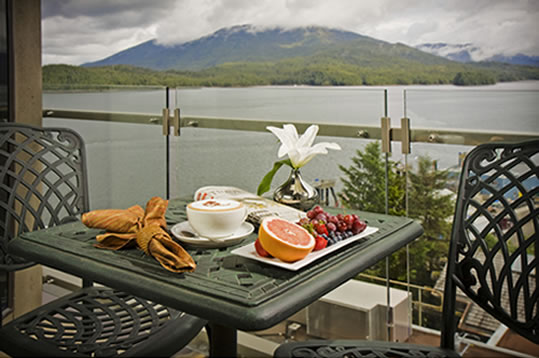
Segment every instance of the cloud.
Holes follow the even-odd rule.
[[[137,0],[44,0],[42,4],[42,18],[44,63],[51,63],[59,60],[74,64],[100,59],[155,37],[162,44],[171,45],[193,40],[212,33],[220,28],[243,24],[251,24],[261,28],[279,26],[287,28],[311,25],[327,26],[355,32],[390,42],[400,42],[412,45],[428,42],[471,43],[482,48],[484,58],[496,53],[513,54],[520,52],[532,55],[539,55],[539,44],[537,40],[539,17],[539,1],[469,0],[404,0],[400,1],[386,0],[255,0],[161,0],[157,1]]]
[[[171,0],[150,1],[140,0],[116,0],[112,1],[102,0],[85,1],[81,0],[47,0],[42,2],[42,29],[43,63],[58,63],[79,64],[100,59],[127,48],[156,37],[156,24],[167,17],[169,9],[174,5],[175,1]]]
[[[425,42],[443,42],[457,44],[471,43],[482,49],[482,53],[477,55],[476,60],[485,58],[500,53],[511,55],[521,52],[529,54],[539,54],[539,45],[536,34],[538,29],[539,11],[538,2],[508,1],[475,1],[455,7],[445,7],[437,10],[431,9],[429,18],[434,19],[439,28],[435,31],[420,33],[416,39],[410,38],[405,38],[405,42],[413,45]]]
[[[168,12],[175,4],[175,0],[161,0],[157,1],[137,0],[93,0],[89,1],[85,0],[46,0],[42,2],[42,19],[46,19],[52,17],[75,18],[86,17],[95,19],[99,21],[103,24],[107,23],[112,26],[116,23],[135,25],[144,25],[153,23],[161,17],[165,16]]]

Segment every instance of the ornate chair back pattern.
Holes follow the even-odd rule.
[[[519,144],[485,144],[477,147],[469,153],[463,164],[454,222],[448,269],[452,279],[446,281],[444,305],[445,332],[441,345],[452,349],[455,324],[454,320],[455,284],[470,298],[486,311],[507,326],[535,343],[539,343],[539,293],[537,289],[537,277],[539,262],[536,256],[539,248],[539,219],[538,215],[539,195],[539,139]]]
[[[10,239],[21,233],[59,224],[69,218],[76,217],[89,209],[88,196],[88,187],[85,164],[85,153],[83,140],[76,132],[65,128],[37,128],[19,124],[9,124],[1,123],[0,128],[0,195],[2,199],[0,205],[0,247],[1,263],[5,265],[20,263],[21,259],[9,257],[6,251],[6,245]]]

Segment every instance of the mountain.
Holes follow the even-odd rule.
[[[539,67],[509,65],[495,62],[463,63],[428,53],[401,43],[393,44],[351,32],[314,26],[290,29],[275,28],[262,30],[249,25],[243,25],[222,29],[202,38],[174,46],[166,46],[152,40],[124,50],[102,60],[80,66],[48,65],[43,67],[43,84],[46,89],[62,89],[93,85],[155,85],[172,87],[177,86],[242,86],[265,85],[317,85],[332,86],[345,85],[438,84],[481,85],[492,84],[498,81],[514,81],[526,79],[539,79]]]
[[[351,32],[315,27],[298,28],[288,30],[276,28],[259,31],[251,25],[241,25],[222,29],[214,33],[192,41],[172,46],[160,45],[154,39],[125,50],[99,61],[83,64],[86,67],[124,64],[160,70],[168,69],[187,70],[196,70],[212,67],[224,63],[242,61],[252,62],[265,61],[273,61],[286,58],[311,55],[325,46],[332,44],[341,44],[354,40],[377,41]]]
[[[468,62],[498,62],[518,65],[535,66],[539,66],[539,56],[531,56],[519,53],[515,55],[510,56],[499,54],[492,56],[485,57],[482,49],[470,43],[462,44],[432,43],[426,43],[415,46],[419,50],[455,61],[467,63]]]
[[[519,53],[512,56],[507,56],[499,54],[491,57],[486,60],[487,61],[501,62],[506,63],[520,65],[535,66],[539,66],[539,56],[530,56],[523,54]]]
[[[182,44],[171,46],[158,44],[156,40],[151,40],[127,49],[99,61],[83,64],[82,67],[91,67],[115,65],[128,65],[158,70],[197,70],[214,67],[225,63],[244,62],[273,62],[285,59],[314,56],[340,57],[344,60],[358,61],[350,58],[360,50],[362,58],[390,55],[407,60],[419,61],[423,63],[447,63],[446,60],[425,54],[405,45],[389,43],[351,32],[314,26],[289,29],[277,28],[261,30],[249,25],[240,25],[221,29],[210,35]]]

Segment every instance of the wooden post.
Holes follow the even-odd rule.
[[[41,57],[41,0],[7,0],[8,47],[9,69],[9,115],[10,121],[38,126],[42,126],[42,80]],[[10,278],[11,284],[10,295],[12,295],[12,314],[17,317],[41,305],[42,297],[42,268],[38,265],[12,274]]]

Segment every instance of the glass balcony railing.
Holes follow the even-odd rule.
[[[508,118],[521,118],[515,110],[495,111],[488,117],[474,115],[475,121],[468,117],[461,123],[477,123],[464,130],[455,128],[448,118],[461,116],[455,110],[465,98],[463,106],[470,106],[469,95],[461,96],[461,91],[446,91],[406,90],[403,101],[395,100],[403,94],[389,92],[389,100],[385,89],[325,88],[274,88],[270,87],[231,89],[177,89],[168,93],[166,88],[105,86],[99,88],[44,91],[45,125],[64,124],[73,127],[85,137],[91,158],[112,158],[122,152],[128,157],[147,161],[146,165],[156,164],[151,173],[157,173],[148,181],[161,186],[169,168],[170,196],[191,194],[202,183],[191,175],[194,168],[207,185],[222,182],[233,183],[249,190],[255,190],[261,178],[276,159],[276,139],[264,128],[268,125],[280,126],[285,123],[296,123],[300,131],[310,123],[318,123],[322,141],[338,141],[343,148],[341,152],[330,152],[324,159],[317,158],[303,169],[310,180],[336,179],[337,191],[342,188],[340,166],[350,166],[352,157],[370,141],[381,139],[380,117],[397,112],[397,119],[393,119],[391,160],[404,162],[400,140],[399,117],[406,115],[411,118],[411,154],[407,160],[411,166],[419,156],[429,155],[439,168],[456,168],[462,155],[474,145],[493,139],[517,140],[532,137],[539,132],[539,127],[531,118],[539,91],[518,91],[527,97],[519,102],[525,115],[521,131],[506,131],[508,124],[501,126],[490,123],[512,123]],[[181,108],[182,137],[164,140],[157,125],[162,123],[161,109],[167,106]],[[487,106],[491,91],[480,91],[482,96],[475,96],[480,106]],[[110,206],[111,202],[96,198],[92,202],[95,207]],[[136,171],[127,169],[128,160],[119,172],[137,176]],[[280,183],[286,174],[282,171],[273,183]],[[497,91],[496,98],[506,98],[506,92]],[[168,166],[162,160],[166,159],[167,145],[170,156]],[[119,197],[126,198],[130,195],[120,191]],[[451,105],[447,104],[447,97],[452,97]],[[110,176],[110,182],[121,181]],[[92,168],[89,173],[100,171]],[[424,118],[436,118],[429,122]],[[438,121],[441,114],[446,117]]]
[[[152,118],[160,118],[160,112],[167,105],[165,87],[152,87],[94,86],[90,88],[82,87],[44,91],[43,97],[44,115],[44,126],[55,126],[70,127],[82,135],[85,140],[88,160],[90,203],[92,209],[116,207],[128,207],[137,202],[136,193],[143,197],[150,197],[154,195],[165,196],[166,186],[165,154],[167,146],[160,127],[153,125],[147,125]],[[61,108],[62,114],[56,113]]]
[[[254,192],[265,173],[270,170],[277,157],[278,141],[266,129],[267,125],[281,126],[286,123],[294,123],[301,134],[311,122],[320,126],[319,141],[338,142],[343,149],[317,157],[302,169],[302,175],[314,184],[327,180],[335,182],[333,190],[342,194],[344,173],[342,169],[353,165],[358,150],[364,151],[367,145],[384,138],[381,117],[392,117],[389,135],[391,151],[387,156],[388,161],[397,162],[398,174],[407,177],[403,182],[405,193],[400,204],[408,215],[411,197],[408,169],[412,172],[418,168],[421,158],[428,157],[432,168],[447,170],[449,178],[442,194],[450,195],[456,191],[460,162],[466,152],[479,143],[495,140],[523,140],[539,137],[539,90],[518,91],[379,88],[304,88],[290,87],[169,89],[152,87],[96,87],[89,89],[84,88],[43,91],[44,126],[66,126],[77,130],[85,139],[89,158],[90,200],[92,209],[130,206],[154,195],[174,197],[190,196],[203,185],[230,185]],[[440,306],[440,292],[434,286],[444,266],[444,261],[428,263],[436,267],[422,269],[430,275],[430,289],[410,278],[410,246],[390,259],[401,263],[409,273],[390,284],[405,291],[411,296],[409,321],[415,325],[435,329]],[[161,113],[164,108],[180,108],[180,136],[163,136],[163,121],[171,119]],[[272,191],[288,177],[288,170],[281,169],[273,181]],[[401,130],[401,117],[410,118],[410,132]],[[403,154],[403,141],[409,133],[409,154]],[[391,264],[389,274],[393,277],[403,269]],[[377,272],[385,274],[383,262]]]

